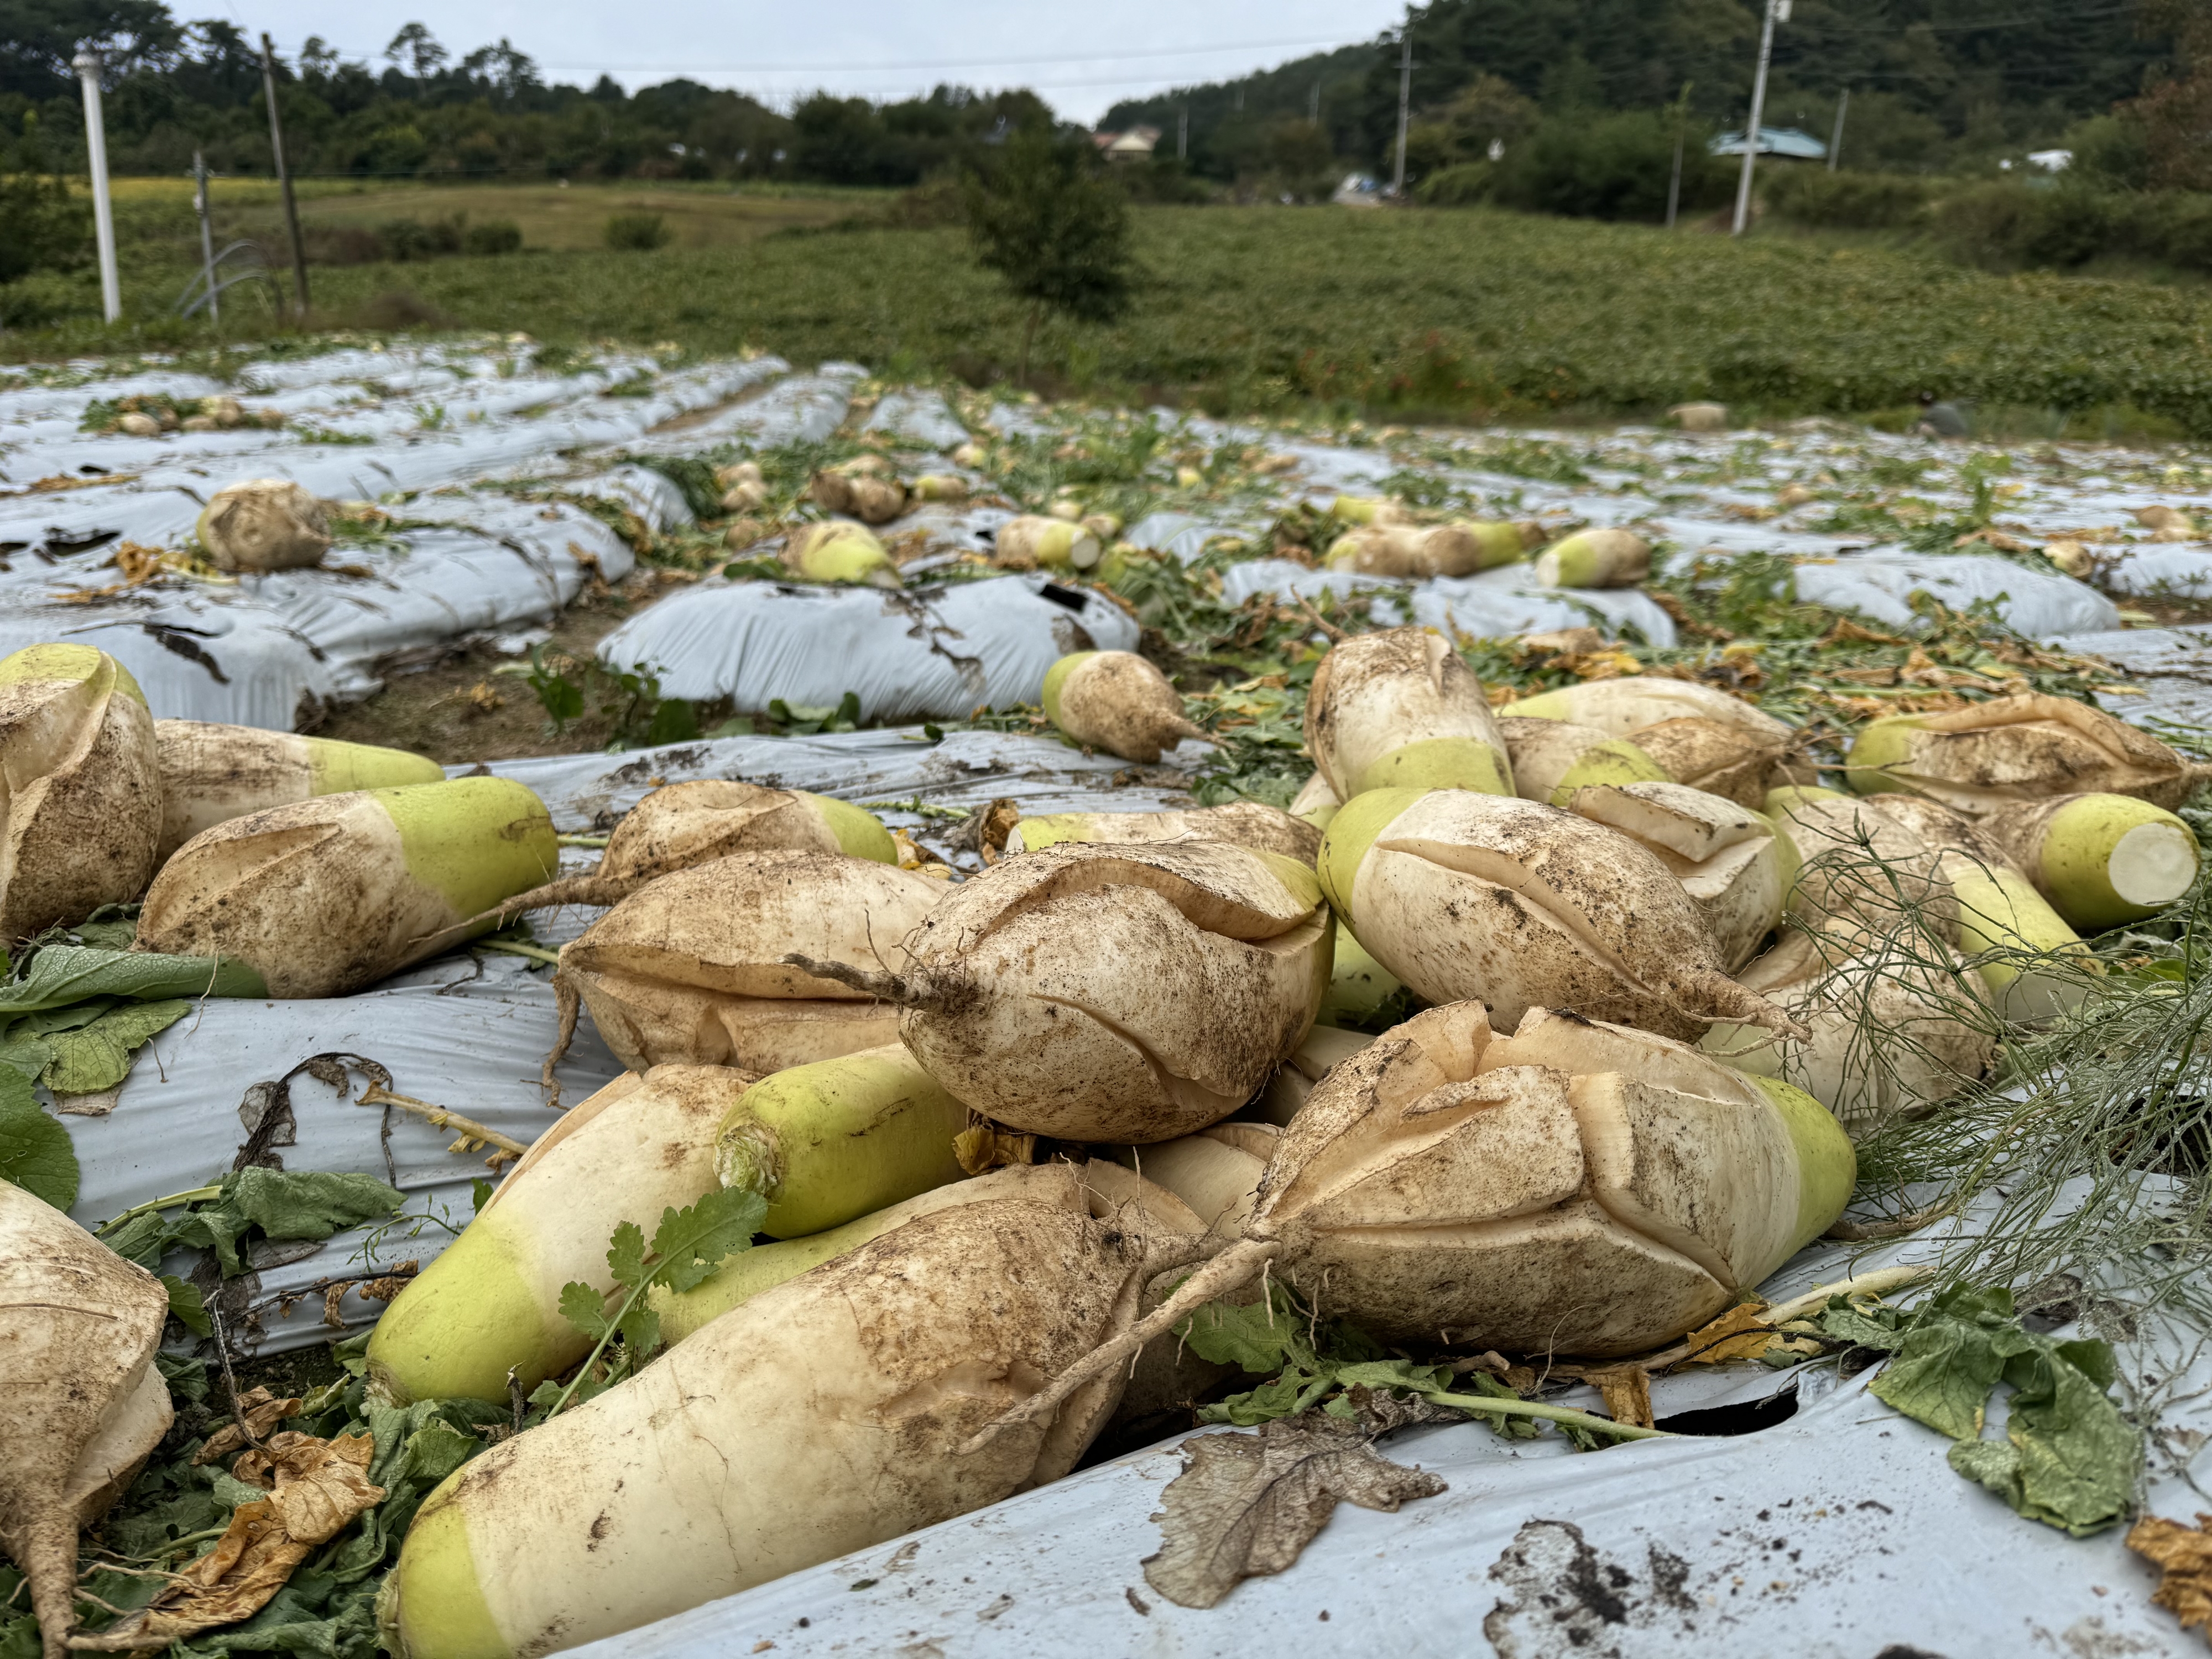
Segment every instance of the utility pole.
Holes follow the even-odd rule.
[[[1313,85],[1310,103],[1310,124],[1318,126],[1320,121],[1320,109],[1322,82],[1318,77]]]
[[[1178,127],[1177,155],[1179,161],[1187,161],[1189,128],[1189,109],[1187,101],[1180,112]]]
[[[112,325],[120,319],[119,280],[105,139],[100,84],[102,58],[97,51],[88,49],[77,52],[71,62],[82,84],[95,222],[96,245],[105,322]]]
[[[1411,52],[1410,20],[1401,36],[1401,87],[1399,103],[1393,196],[1402,196],[1405,181],[1410,96],[1410,80],[1413,64]]]
[[[1689,100],[1694,82],[1686,81],[1675,110],[1677,132],[1666,215],[1666,228],[1671,230],[1676,227],[1686,144]]]
[[[1827,161],[1827,169],[1832,173],[1838,171],[1850,90],[1847,85],[1842,91],[1835,118]]]
[[[192,172],[196,185],[194,204],[198,220],[210,322],[219,324],[219,300],[212,247],[210,203],[208,171],[201,150],[195,149]]]
[[[1767,0],[1765,9],[1749,121],[1744,134],[1744,149],[1732,234],[1741,237],[1747,227],[1750,213],[1754,169],[1776,24],[1789,20],[1792,0]]]
[[[304,321],[310,304],[307,270],[294,192],[289,172],[276,94],[273,46],[268,33],[262,33],[262,65],[271,136],[273,155],[289,228],[295,280],[297,315]]]

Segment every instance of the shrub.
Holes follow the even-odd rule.
[[[1829,172],[1816,167],[1771,164],[1760,173],[1760,192],[1767,206],[1779,216],[1803,225],[1836,228],[1873,229],[1905,227],[1921,215],[1935,193],[1936,183],[1925,178],[1869,172]]]
[[[1566,114],[1546,118],[1528,140],[1508,149],[1498,168],[1495,198],[1501,204],[1537,212],[1604,219],[1657,221],[1664,217],[1674,155],[1676,127],[1670,117],[1659,112],[1633,112],[1607,115]],[[1733,177],[1729,161],[1709,155],[1702,131],[1691,131],[1684,146],[1680,206],[1686,212],[1726,201]]]
[[[1042,313],[1048,309],[1085,321],[1110,321],[1126,307],[1131,281],[1127,198],[1116,184],[1103,177],[1088,142],[1065,139],[1042,130],[1019,133],[1006,145],[999,165],[989,179],[974,182],[968,191],[970,234],[979,264],[1000,275],[1016,298],[1030,302],[1019,373],[1026,380],[1033,338]]]
[[[662,216],[655,214],[636,213],[612,215],[605,222],[602,235],[606,246],[614,250],[650,252],[666,246],[672,238]]]
[[[1989,266],[2075,269],[2100,256],[2118,256],[2195,271],[2212,270],[2212,196],[2186,191],[2107,192],[2081,180],[2045,185],[2007,180],[1971,185],[1942,199],[1932,211],[1937,237],[1957,257]]]
[[[462,249],[463,216],[456,215],[426,223],[409,217],[387,221],[376,228],[386,258],[399,263],[458,253]]]
[[[1486,160],[1451,164],[1427,175],[1413,191],[1414,199],[1423,205],[1436,207],[1466,207],[1490,201],[1496,182],[1496,167]]]
[[[385,242],[378,231],[361,225],[308,225],[302,229],[308,258],[314,264],[338,266],[357,265],[378,262],[387,258]]]
[[[475,256],[495,256],[518,252],[522,246],[522,234],[519,226],[512,220],[498,219],[468,227],[462,236],[462,252]]]
[[[90,202],[73,196],[65,180],[52,173],[33,115],[26,118],[21,143],[14,147],[0,146],[0,283],[10,283],[36,270],[69,270],[85,262],[91,251],[92,234]]]

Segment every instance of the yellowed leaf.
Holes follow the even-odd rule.
[[[2174,1614],[2184,1630],[2212,1626],[2212,1516],[2199,1512],[2196,1528],[2153,1516],[2136,1522],[2125,1538],[2126,1546],[2161,1569],[2163,1576],[2152,1600]]]
[[[1766,1322],[1767,1304],[1754,1301],[1737,1304],[1684,1340],[1688,1352],[1680,1364],[1718,1364],[1759,1358],[1773,1340],[1773,1332]]]
[[[209,1629],[244,1620],[267,1604],[302,1561],[386,1494],[366,1478],[374,1451],[373,1437],[366,1434],[326,1441],[295,1431],[271,1436],[264,1448],[242,1453],[233,1469],[237,1479],[270,1488],[269,1498],[240,1506],[214,1549],[188,1565],[152,1603],[103,1632],[72,1639],[74,1648],[116,1652],[158,1648]]]
[[[299,1397],[276,1398],[264,1387],[257,1387],[236,1401],[254,1439],[264,1439],[284,1419],[298,1413],[302,1402]],[[239,1450],[248,1443],[234,1420],[218,1429],[192,1458],[194,1465],[205,1465]]]
[[[1600,1389],[1608,1413],[1614,1421],[1649,1428],[1655,1425],[1650,1389],[1650,1373],[1641,1366],[1634,1364],[1586,1371],[1583,1378]]]

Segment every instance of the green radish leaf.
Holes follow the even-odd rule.
[[[705,1279],[728,1256],[749,1248],[766,1214],[767,1200],[759,1194],[738,1188],[720,1188],[704,1194],[690,1209],[665,1211],[653,1240],[656,1278],[677,1293],[690,1291]]]
[[[192,1002],[173,999],[120,1005],[106,1011],[79,1030],[51,1034],[46,1040],[55,1054],[41,1079],[56,1094],[89,1094],[117,1088],[128,1076],[137,1048],[191,1012]]]
[[[402,1462],[393,1478],[402,1481],[434,1486],[483,1448],[481,1442],[442,1421],[430,1421],[404,1441]]]
[[[352,1173],[290,1172],[254,1167],[236,1172],[224,1180],[225,1200],[272,1240],[326,1240],[339,1231],[393,1214],[405,1203],[404,1194],[372,1177]]]
[[[617,1284],[634,1291],[642,1287],[647,1279],[645,1241],[641,1228],[633,1222],[623,1221],[614,1229],[606,1258]]]
[[[29,1079],[10,1068],[0,1067],[0,1177],[23,1188],[57,1209],[65,1211],[76,1203],[82,1171],[68,1130],[37,1104]]]
[[[27,1080],[36,1079],[54,1058],[54,1048],[43,1039],[21,1030],[24,1022],[19,1020],[7,1036],[0,1038],[0,1066],[21,1073]]]
[[[495,1183],[478,1177],[471,1182],[471,1198],[472,1212],[480,1213],[495,1189]]]
[[[2011,1295],[2001,1289],[1978,1293],[1963,1288],[1942,1293],[1921,1310],[1896,1358],[1870,1385],[1870,1391],[1896,1409],[1955,1440],[1979,1437],[1986,1401],[2012,1356],[2029,1352],[2033,1341],[2012,1316]]]
[[[625,1310],[618,1322],[618,1331],[623,1340],[629,1367],[633,1372],[658,1349],[660,1340],[660,1323],[658,1315],[642,1301],[637,1301]]]
[[[161,1275],[161,1280],[167,1294],[170,1314],[194,1334],[204,1338],[213,1336],[213,1325],[205,1310],[204,1297],[198,1288],[176,1275]]]
[[[40,948],[23,977],[0,988],[0,1015],[54,1009],[102,995],[143,999],[213,996],[239,997],[266,995],[266,988],[257,971],[234,961],[63,945]]]
[[[155,1252],[156,1259],[170,1249],[181,1247],[210,1249],[216,1254],[222,1276],[228,1279],[242,1273],[244,1264],[237,1247],[240,1239],[252,1224],[235,1206],[227,1201],[192,1208],[175,1218]]]
[[[1313,1370],[1318,1362],[1307,1340],[1307,1322],[1285,1290],[1272,1284],[1267,1301],[1242,1305],[1219,1302],[1206,1304],[1176,1328],[1176,1334],[1201,1358],[1215,1364],[1234,1364],[1250,1373],[1269,1373],[1292,1364]]]
[[[572,1281],[563,1285],[558,1302],[559,1311],[573,1325],[595,1341],[605,1339],[611,1328],[605,1312],[605,1296],[581,1281]],[[540,1392],[551,1387],[557,1397],[558,1389],[552,1383],[540,1384]]]

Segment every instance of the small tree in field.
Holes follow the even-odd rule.
[[[1127,199],[1117,184],[1104,177],[1088,144],[1044,131],[1029,131],[1010,138],[999,165],[987,180],[970,180],[968,191],[969,220],[980,264],[1000,275],[1016,297],[1030,301],[1018,374],[1026,382],[1036,331],[1047,309],[1085,321],[1109,321],[1125,307],[1130,289]]]

